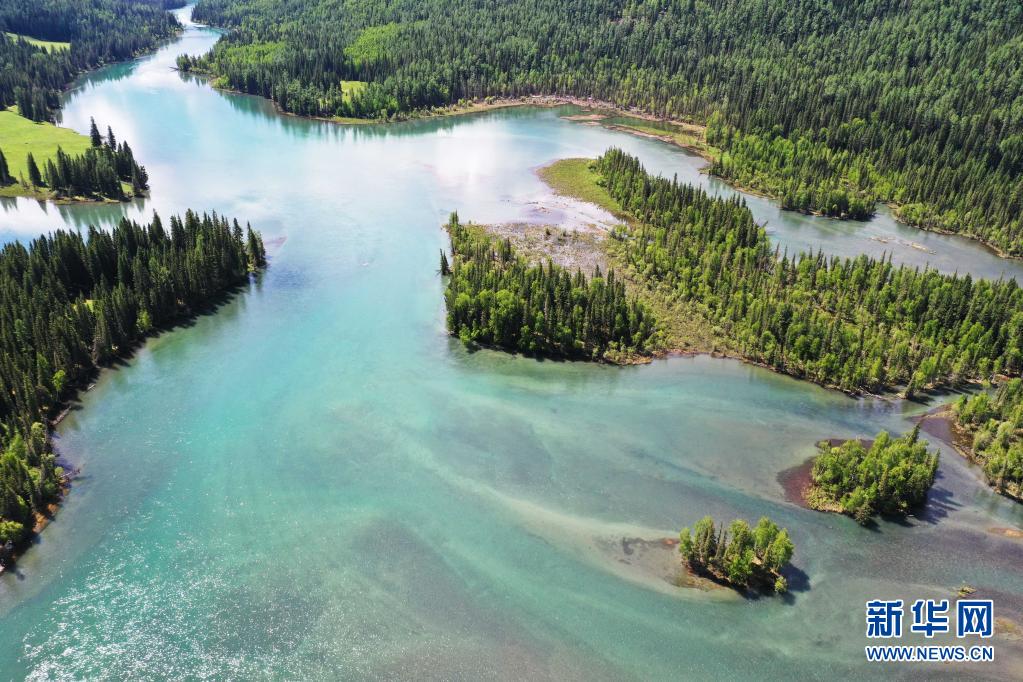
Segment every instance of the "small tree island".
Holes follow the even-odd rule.
[[[880,432],[873,442],[866,444],[858,439],[847,440],[836,446],[827,441],[819,444],[819,455],[814,463],[811,476],[812,483],[806,495],[806,503],[813,509],[848,514],[861,524],[867,525],[876,514],[904,515],[923,504],[935,478],[939,457],[937,452],[928,452],[926,441],[919,440],[919,425],[911,433],[893,439],[887,431]]]
[[[794,551],[794,546],[789,537],[786,529],[781,529],[767,517],[762,517],[753,529],[745,520],[737,519],[727,528],[716,528],[713,518],[707,515],[694,525],[693,529],[685,528],[681,531],[679,549],[688,567],[699,573],[708,574],[714,578],[736,588],[744,589],[751,586],[767,591],[782,593],[787,590],[787,580],[779,573],[790,561]]]

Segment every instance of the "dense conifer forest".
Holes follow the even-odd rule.
[[[938,464],[938,452],[928,452],[926,442],[919,439],[919,427],[912,432],[894,439],[886,432],[881,432],[868,447],[857,438],[834,446],[826,442],[821,444],[812,472],[813,487],[807,501],[817,509],[839,511],[851,515],[861,524],[868,524],[875,515],[903,515],[924,504],[927,494],[934,481]]]
[[[787,581],[780,573],[789,563],[795,549],[786,529],[781,529],[767,517],[762,517],[753,529],[745,520],[737,519],[727,528],[717,528],[712,517],[707,516],[696,523],[692,530],[685,528],[680,532],[679,550],[687,564],[696,571],[708,573],[737,587],[744,588],[751,585],[762,587],[781,593],[787,590]]]
[[[1000,386],[993,396],[984,392],[971,397],[963,396],[955,406],[958,424],[973,437],[971,455],[983,468],[988,482],[999,492],[1023,502],[1023,441],[1020,430],[1023,426],[1023,380],[1013,379]]]
[[[740,198],[712,198],[702,190],[664,178],[647,175],[637,159],[613,148],[594,163],[605,189],[634,220],[614,234],[610,250],[641,281],[670,289],[672,299],[696,304],[707,320],[733,341],[744,357],[801,378],[852,391],[878,391],[901,386],[909,398],[925,387],[991,377],[995,373],[1018,375],[1023,367],[1023,292],[1014,280],[992,282],[893,264],[889,259],[828,257],[821,253],[786,254],[771,249],[766,234]]]
[[[59,103],[59,92],[80,72],[108,63],[129,58],[154,47],[158,42],[171,36],[179,29],[179,23],[165,9],[182,3],[161,0],[5,0],[0,5],[0,108],[17,104],[20,114],[35,121],[51,120]],[[49,50],[20,38],[8,37],[6,32],[47,41],[71,43],[67,50]]]
[[[166,228],[157,215],[148,226],[124,220],[110,232],[90,228],[87,237],[62,230],[36,239],[27,247],[14,241],[0,251],[0,453],[0,546],[20,541],[31,532],[35,514],[42,513],[58,494],[61,474],[48,445],[48,425],[55,412],[95,375],[97,369],[130,352],[145,337],[199,312],[267,264],[261,236],[221,217],[188,213],[182,218],[172,216]]]
[[[627,295],[624,285],[611,270],[604,277],[599,271],[588,277],[581,272],[573,273],[552,263],[532,265],[516,253],[508,240],[496,241],[477,226],[460,224],[457,214],[452,214],[448,224],[453,257],[450,266],[445,254],[441,253],[441,273],[447,276],[446,301],[448,330],[466,343],[479,343],[530,353],[601,360],[621,361],[648,351],[655,334],[653,321],[644,306]]]
[[[1023,253],[1023,6],[1013,0],[877,0],[837,3],[827,0],[514,0],[500,3],[469,0],[291,0],[199,0],[196,19],[233,30],[207,57],[181,66],[214,73],[225,86],[274,99],[286,111],[309,115],[379,117],[494,95],[571,94],[638,108],[657,115],[709,124],[707,139],[721,150],[712,172],[781,197],[786,207],[854,218],[869,216],[876,200],[899,203],[899,215],[914,225],[974,235],[1016,256]]]

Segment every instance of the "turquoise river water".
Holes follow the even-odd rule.
[[[973,666],[880,666],[865,662],[865,599],[951,597],[964,581],[995,600],[997,617],[1023,622],[1023,542],[990,531],[1023,526],[1023,508],[990,492],[966,462],[947,449],[926,511],[918,518],[868,531],[846,518],[809,512],[787,502],[777,473],[806,460],[818,438],[907,430],[928,405],[855,399],[733,361],[701,357],[669,359],[631,368],[539,361],[490,351],[468,352],[445,334],[437,254],[446,241],[440,226],[451,209],[475,221],[601,221],[600,211],[552,196],[533,171],[556,158],[595,155],[614,144],[639,155],[649,168],[726,192],[733,191],[699,173],[703,161],[666,144],[564,119],[562,109],[521,108],[400,125],[347,127],[278,115],[263,99],[221,93],[171,70],[176,54],[204,52],[216,41],[217,32],[190,24],[183,36],[151,56],[90,74],[66,98],[63,124],[86,132],[90,115],[129,141],[152,175],[153,197],[123,206],[61,206],[14,199],[0,205],[0,239],[27,239],[51,229],[198,209],[249,219],[266,237],[272,264],[265,276],[214,314],[151,341],[121,369],[104,373],[58,430],[58,449],[83,472],[54,523],[0,583],[0,679],[236,678],[683,679],[985,676],[1023,678],[1023,646],[1000,624],[992,663]],[[722,520],[768,514],[789,530],[797,546],[789,597],[746,599],[730,592],[678,588],[664,578],[675,556],[655,543],[709,512]],[[866,225],[783,213],[767,200],[747,198],[776,240],[791,251],[812,248],[842,254],[893,252],[900,261],[988,277],[1022,275],[1022,264],[998,259],[974,243],[900,227],[884,212]]]

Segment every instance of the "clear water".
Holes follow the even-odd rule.
[[[128,140],[152,173],[153,198],[125,207],[5,202],[0,234],[22,240],[61,225],[108,224],[123,212],[140,218],[198,207],[253,221],[269,241],[273,265],[261,281],[213,315],[149,342],[124,368],[106,373],[59,428],[59,450],[84,472],[55,522],[13,572],[0,576],[0,678],[384,678],[388,677],[597,679],[874,677],[883,670],[863,662],[865,598],[950,596],[963,580],[995,598],[999,615],[1023,621],[1023,543],[991,534],[988,528],[1023,525],[1023,508],[991,493],[961,459],[946,451],[931,502],[922,518],[865,531],[848,519],[805,511],[786,502],[776,474],[810,457],[816,439],[904,429],[926,406],[857,400],[732,361],[681,357],[631,369],[531,360],[488,351],[469,353],[445,335],[436,254],[446,241],[439,226],[451,209],[472,220],[584,220],[600,216],[546,193],[532,170],[556,158],[597,154],[612,143],[636,153],[653,169],[704,183],[699,160],[667,145],[561,119],[557,110],[524,109],[396,126],[350,128],[280,116],[263,100],[220,93],[170,70],[175,54],[207,50],[217,34],[192,26],[181,39],[147,58],[94,73],[67,97],[64,123],[84,132],[90,115]],[[788,528],[797,543],[795,589],[790,598],[747,600],[730,593],[675,588],[622,549],[622,538],[670,536],[708,512],[722,519],[768,514]],[[869,235],[919,242],[941,253],[934,265],[990,277],[1020,269],[966,241],[919,233],[881,217],[865,226],[781,213],[769,202],[750,197],[751,206],[790,250],[812,246],[843,254],[887,248]],[[885,675],[929,677],[970,672],[1020,679],[1023,659],[1019,643],[999,637],[995,664],[976,668],[888,668]],[[897,258],[922,265],[928,253],[895,244]]]

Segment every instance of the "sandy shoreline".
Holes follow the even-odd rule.
[[[777,482],[782,486],[785,500],[790,503],[809,510],[827,513],[846,514],[837,502],[830,499],[826,500],[814,499],[814,492],[820,493],[813,480],[813,468],[820,454],[815,454],[799,464],[779,472],[776,477]],[[868,449],[874,444],[874,439],[849,439],[832,437],[818,441],[818,445],[825,443],[830,447],[838,447],[849,440],[858,440],[864,448]]]
[[[813,455],[800,464],[781,471],[777,474],[776,479],[783,489],[785,501],[810,510],[806,500],[806,493],[812,485],[812,469],[817,457]]]

